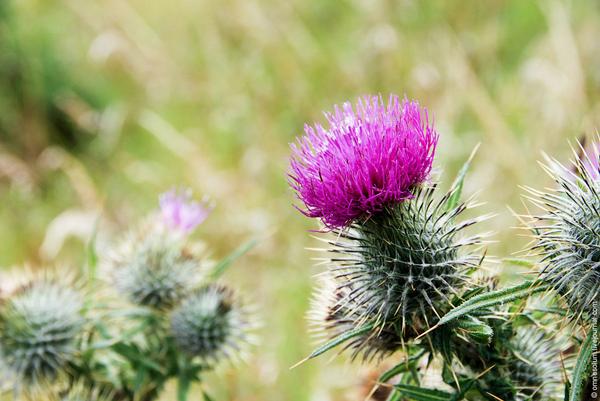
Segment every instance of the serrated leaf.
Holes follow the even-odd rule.
[[[368,324],[357,328],[343,333],[314,350],[305,360],[312,359],[349,340],[360,335],[364,334],[368,332],[373,328],[374,324]]]
[[[440,326],[460,317],[480,309],[489,308],[496,305],[509,303],[518,299],[529,297],[530,295],[547,290],[549,287],[547,284],[530,281],[511,287],[485,293],[481,294],[469,299],[443,316],[436,326]]]
[[[251,250],[257,243],[257,241],[253,239],[239,247],[234,251],[218,263],[213,269],[210,276],[213,280],[218,278],[239,258]]]
[[[459,171],[451,187],[450,192],[451,194],[448,199],[446,206],[447,210],[450,210],[454,208],[459,204],[462,192],[464,181],[466,174],[475,155],[479,147],[479,143],[473,150],[467,160],[463,165]]]
[[[393,387],[403,396],[411,400],[416,401],[449,401],[453,399],[454,395],[443,391],[402,384],[398,384]]]
[[[585,400],[584,395],[585,386],[590,375],[592,355],[594,350],[594,330],[590,329],[586,338],[580,349],[574,369],[571,384],[570,393],[566,400],[577,401]]]

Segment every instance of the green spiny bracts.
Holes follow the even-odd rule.
[[[354,224],[348,229],[336,232],[338,239],[332,243],[333,248],[329,250],[337,256],[331,258],[331,268],[340,288],[349,288],[340,303],[351,303],[357,307],[351,308],[381,327],[391,325],[399,329],[405,339],[410,338],[432,325],[449,305],[451,297],[457,296],[470,285],[469,274],[481,264],[482,255],[471,250],[482,243],[482,235],[463,236],[461,231],[484,218],[456,222],[456,218],[467,208],[466,203],[447,209],[450,193],[436,199],[434,186],[415,189],[414,198]]]
[[[132,234],[113,255],[110,261],[110,268],[113,282],[117,290],[135,304],[160,309],[167,309],[171,308],[192,291],[204,277],[201,270],[202,264],[198,256],[188,250],[183,237],[174,232],[149,225]]]
[[[541,257],[542,268],[540,278],[551,285],[556,292],[561,295],[575,320],[582,318],[587,321],[591,316],[594,302],[600,301],[600,185],[597,168],[593,169],[594,163],[584,151],[583,160],[573,162],[575,173],[555,160],[550,160],[550,167],[545,168],[557,184],[555,189],[543,192],[528,188],[531,202],[544,209],[543,214],[532,216],[530,226],[535,238],[535,243],[531,249]]]
[[[17,387],[26,390],[34,390],[40,386],[59,377],[67,372],[68,365],[76,359],[78,341],[84,330],[85,320],[83,315],[84,298],[78,291],[56,280],[43,278],[33,280],[25,286],[18,289],[0,304],[0,357],[2,365],[15,380]]]
[[[327,273],[322,276],[321,286],[316,292],[312,301],[312,307],[308,315],[309,321],[316,338],[319,342],[330,340],[345,333],[373,322],[365,315],[360,306],[353,302],[349,294],[353,290],[348,286],[336,286],[336,280]],[[350,350],[352,359],[359,357],[366,361],[382,359],[397,350],[402,344],[401,339],[396,330],[390,324],[382,327],[376,327],[361,335],[354,338],[345,344],[345,349]]]
[[[558,342],[553,339],[544,331],[532,326],[518,328],[514,337],[511,341],[509,347],[512,353],[512,357],[508,359],[508,365],[507,369],[516,391],[515,400],[520,401],[538,400],[545,401],[562,399],[564,392],[562,388],[561,348]]]
[[[211,365],[225,359],[235,359],[243,354],[246,343],[250,342],[249,332],[253,327],[248,309],[241,306],[232,291],[225,287],[213,284],[198,290],[185,299],[181,303],[171,314],[170,325],[171,334],[178,348],[187,355],[200,358],[205,363]]]
[[[117,399],[111,391],[103,390],[98,387],[90,386],[82,382],[76,382],[67,390],[62,392],[58,395],[50,397],[48,401],[114,401]]]

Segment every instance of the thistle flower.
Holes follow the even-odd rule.
[[[210,212],[210,210],[207,206],[192,200],[191,194],[191,190],[181,191],[172,190],[162,194],[159,198],[160,209],[162,214],[163,220],[166,226],[172,229],[177,230],[185,234],[191,232],[200,224],[204,221]]]
[[[252,327],[247,310],[241,306],[231,290],[225,287],[213,284],[199,290],[185,299],[171,314],[171,333],[176,344],[182,352],[192,357],[198,357],[204,362],[211,365],[221,360],[234,358],[242,352],[245,344],[249,339],[248,332]]]
[[[69,364],[75,360],[77,351],[77,342],[84,329],[83,296],[76,290],[56,280],[45,278],[32,281],[27,285],[16,290],[0,307],[0,357],[2,364],[16,380],[18,385],[29,389],[33,389],[66,373]]]
[[[202,263],[198,256],[188,250],[181,238],[173,233],[159,230],[152,226],[142,225],[141,229],[137,232],[132,233],[112,255],[109,261],[109,268],[111,272],[113,282],[117,290],[135,304],[160,309],[168,309],[172,307],[192,291],[203,278]]]
[[[530,225],[535,237],[534,252],[540,255],[542,267],[540,277],[562,296],[573,315],[574,319],[591,317],[594,301],[600,300],[600,185],[598,178],[597,159],[598,155],[592,152],[584,152],[582,159],[571,162],[575,169],[575,174],[558,161],[548,158],[550,164],[544,168],[555,181],[557,188],[544,192],[529,188],[528,192],[533,196],[529,199],[545,211],[539,215],[532,216]]]
[[[328,228],[342,228],[362,217],[373,215],[413,197],[415,189],[426,180],[430,172],[437,142],[438,135],[428,120],[428,113],[415,102],[406,100],[402,101],[395,95],[391,95],[386,105],[380,96],[364,96],[354,107],[349,103],[334,107],[334,112],[325,114],[329,124],[327,128],[319,124],[304,127],[306,135],[293,145],[290,169],[291,185],[307,208],[302,212],[310,217],[320,218]]]
[[[479,266],[483,257],[471,247],[481,245],[483,235],[462,236],[462,230],[482,220],[487,216],[459,222],[455,219],[469,206],[462,204],[447,209],[450,193],[438,199],[434,198],[435,186],[415,189],[414,199],[386,210],[359,224],[355,223],[348,229],[335,232],[338,239],[329,243],[333,246],[327,251],[335,254],[330,260],[329,268],[335,275],[339,288],[349,288],[340,302],[355,305],[352,309],[363,317],[378,323],[380,328],[389,323],[396,327],[405,339],[413,337],[433,324],[450,304],[451,297],[458,296],[469,284],[469,274]]]

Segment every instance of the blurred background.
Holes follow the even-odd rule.
[[[296,202],[286,183],[288,144],[303,132],[304,122],[323,121],[322,110],[365,93],[404,94],[421,102],[433,115],[441,137],[436,164],[445,188],[476,144],[482,143],[466,184],[465,194],[479,193],[480,211],[498,213],[484,228],[497,232],[489,253],[503,258],[521,249],[528,240],[518,236],[518,222],[509,209],[525,213],[519,185],[549,186],[549,180],[537,164],[543,150],[563,160],[569,157],[568,140],[595,133],[600,124],[600,4],[593,1],[475,1],[173,0],[167,1],[127,0],[0,0],[0,267],[57,265],[79,266],[84,262],[86,245],[100,220],[99,238],[114,236],[157,206],[157,194],[174,186],[190,186],[199,196],[208,195],[218,207],[194,235],[208,244],[215,259],[226,255],[243,242],[256,237],[261,243],[228,271],[226,279],[262,308],[262,344],[245,366],[209,375],[206,382],[217,400],[265,400],[322,401],[363,400],[376,371],[338,358],[323,357],[289,370],[314,347],[304,320],[314,279],[313,254],[304,248],[317,244],[308,231],[318,227],[291,207]],[[508,281],[516,273],[511,266],[500,267]]]

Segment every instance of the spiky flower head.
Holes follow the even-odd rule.
[[[396,95],[391,95],[386,105],[381,96],[363,96],[354,107],[349,103],[334,107],[333,113],[326,113],[328,127],[318,124],[305,126],[305,136],[292,146],[292,155],[290,169],[291,184],[306,207],[306,216],[320,218],[329,229],[345,227],[357,219],[375,214],[414,196],[415,188],[425,181],[430,173],[438,137],[428,118],[427,111],[421,108],[417,102],[407,100],[401,101]]]
[[[113,401],[116,399],[112,391],[106,390],[96,386],[92,386],[82,381],[78,381],[70,385],[71,386],[66,390],[57,392],[57,394],[48,394],[42,399],[49,401]]]
[[[171,314],[171,334],[180,350],[191,357],[198,357],[204,362],[211,365],[222,360],[238,357],[248,341],[248,331],[253,327],[247,310],[242,306],[230,289],[220,285],[212,284],[197,291],[185,299]]]
[[[552,338],[544,330],[531,326],[518,328],[509,346],[513,355],[508,360],[509,365],[507,369],[514,386],[516,401],[538,401],[560,400],[564,394],[561,358],[561,342]]]
[[[128,234],[112,252],[107,260],[107,266],[115,287],[133,303],[159,309],[167,309],[172,307],[199,285],[204,275],[203,262],[186,235],[205,219],[209,212],[208,207],[191,199],[191,191],[179,191],[173,190],[160,195],[160,214],[154,214]]]
[[[68,371],[68,365],[76,359],[78,339],[84,330],[85,319],[83,315],[84,304],[82,294],[77,290],[55,279],[39,278],[13,292],[0,306],[0,357],[2,364],[16,380],[18,386],[30,390],[55,379]]]
[[[163,220],[166,225],[173,230],[177,230],[183,233],[188,233],[192,231],[207,218],[210,212],[210,208],[205,204],[193,200],[190,189],[178,191],[174,189],[160,195],[159,200],[160,208]]]
[[[373,323],[370,316],[364,313],[365,305],[360,305],[350,296],[353,290],[350,286],[342,286],[330,272],[326,272],[321,278],[321,285],[314,294],[311,307],[308,317],[315,337],[319,342],[324,342],[361,327]],[[380,360],[394,352],[402,345],[402,341],[398,333],[393,326],[388,325],[384,327],[375,327],[354,338],[344,347],[351,352],[351,359],[360,358],[364,361]]]
[[[548,158],[548,166],[544,167],[556,183],[556,188],[544,192],[529,188],[531,201],[545,211],[532,217],[530,225],[535,237],[534,251],[540,255],[542,267],[540,278],[551,285],[564,299],[574,319],[591,318],[594,301],[600,301],[600,184],[598,167],[598,153],[594,150],[583,152],[582,156],[572,161],[575,172],[553,159]]]
[[[192,291],[204,277],[202,263],[199,256],[189,250],[186,244],[179,235],[168,230],[164,231],[151,224],[143,224],[140,229],[135,231],[114,251],[109,260],[109,266],[113,283],[117,290],[135,304],[160,309],[168,309],[172,307]]]
[[[462,231],[483,218],[457,222],[457,218],[468,206],[464,204],[449,206],[450,193],[438,198],[434,195],[436,187],[422,187],[415,190],[414,199],[401,203],[347,229],[335,231],[335,240],[328,241],[331,247],[325,250],[334,255],[328,258],[328,271],[335,279],[335,288],[332,292],[335,301],[331,309],[329,321],[324,323],[327,330],[330,324],[336,329],[357,328],[369,323],[375,327],[368,337],[356,338],[356,349],[367,357],[372,353],[385,354],[398,348],[403,340],[414,338],[429,328],[450,307],[452,298],[461,294],[471,284],[470,273],[481,264],[482,256],[476,249],[482,242],[482,235],[463,235]]]

